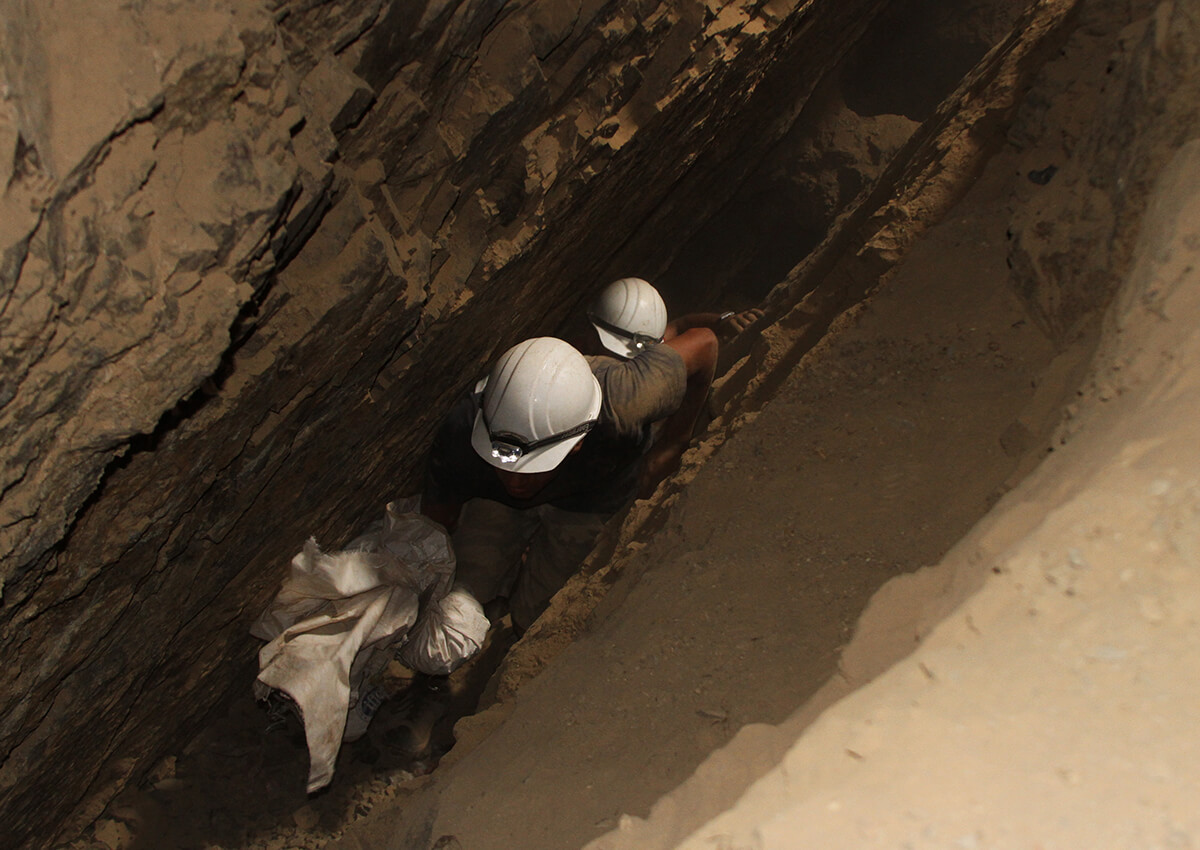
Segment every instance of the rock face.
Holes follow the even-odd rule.
[[[335,547],[390,498],[416,489],[424,447],[443,409],[491,356],[532,331],[554,327],[593,290],[617,274],[665,269],[709,215],[729,199],[887,3],[883,0],[748,3],[542,2],[356,3],[233,0],[4,2],[0,147],[5,173],[0,235],[0,593],[0,645],[8,662],[0,678],[0,808],[12,843],[42,845],[77,828],[229,689],[246,687],[254,650],[245,627],[272,593],[287,560],[309,534]]]
[[[1042,167],[1029,171],[1028,198],[1013,226],[1011,256],[1016,290],[1040,322],[1063,344],[1112,297],[1130,260],[1150,189],[1168,155],[1197,132],[1197,102],[1200,97],[1200,50],[1191,39],[1197,28],[1195,14],[1184,5],[1135,3],[1133,19],[1150,17],[1150,25],[1133,24],[1121,36],[1128,49],[1105,68],[1110,82],[1096,91],[1080,83],[1052,77],[1030,93],[1016,140],[1032,157],[1041,156]],[[1069,126],[1047,125],[1048,89],[1066,88],[1084,104]],[[1093,29],[1084,28],[1078,50],[1094,50],[1102,43]]]

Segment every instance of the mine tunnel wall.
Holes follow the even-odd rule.
[[[886,4],[881,0],[708,6],[700,3],[458,4],[231,2],[193,3],[184,16],[164,1],[121,12],[115,4],[43,6],[6,2],[3,73],[15,96],[1,101],[0,143],[13,164],[4,195],[1,426],[5,433],[0,532],[1,641],[8,660],[0,685],[0,807],[15,843],[44,844],[90,820],[124,782],[136,777],[232,687],[246,687],[253,649],[245,628],[273,591],[287,560],[310,533],[328,547],[346,541],[391,498],[416,489],[424,446],[444,409],[493,354],[528,334],[555,326],[614,274],[666,272],[711,215],[730,202]],[[1022,293],[1056,332],[1068,336],[1105,285],[1095,277],[1088,290],[1052,304],[1034,282]],[[1070,295],[1075,279],[1050,282]]]
[[[0,525],[5,669],[0,685],[0,805],[13,842],[43,844],[93,818],[107,799],[233,687],[245,687],[253,650],[245,629],[275,588],[287,559],[310,533],[328,547],[345,541],[391,497],[416,489],[423,448],[446,405],[494,353],[535,330],[552,327],[607,277],[662,249],[661,229],[669,223],[681,237],[730,194],[768,145],[783,133],[808,92],[885,4],[881,0],[746,5],[583,3],[334,4],[230,2],[188,5],[4,4],[5,117],[0,141],[8,158],[3,265],[3,521]]]

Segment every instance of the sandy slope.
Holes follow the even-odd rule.
[[[1145,221],[1134,271],[1110,318],[1095,381],[1083,392],[1073,425],[1060,432],[1057,451],[936,567],[874,602],[863,633],[906,622],[911,633],[928,634],[918,652],[822,716],[766,779],[734,807],[678,847],[790,847],[801,837],[806,847],[1193,847],[1200,836],[1200,815],[1195,805],[1200,748],[1192,717],[1200,689],[1200,546],[1200,470],[1195,451],[1200,410],[1200,336],[1194,331],[1200,293],[1196,272],[1200,249],[1200,144],[1191,143],[1165,171]],[[973,578],[982,586],[944,619],[938,605],[964,598],[953,587]]]

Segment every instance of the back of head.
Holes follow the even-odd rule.
[[[648,346],[661,341],[667,325],[667,311],[664,301],[656,289],[644,279],[630,277],[618,280],[606,287],[592,304],[588,316],[605,348],[621,357],[632,358]]]
[[[586,359],[573,347],[560,339],[541,337],[527,340],[509,349],[495,363],[486,379],[477,386],[479,405],[472,434],[472,444],[476,452],[491,465],[507,471],[525,473],[544,472],[556,468],[597,421],[602,400],[600,387]]]

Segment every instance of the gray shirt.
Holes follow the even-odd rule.
[[[627,360],[605,355],[586,357],[602,389],[603,401],[600,417],[601,424],[608,423],[616,433],[627,436],[641,433],[648,424],[664,419],[676,411],[682,402],[686,388],[686,369],[681,355],[669,346],[660,344],[652,346],[634,358]]]

